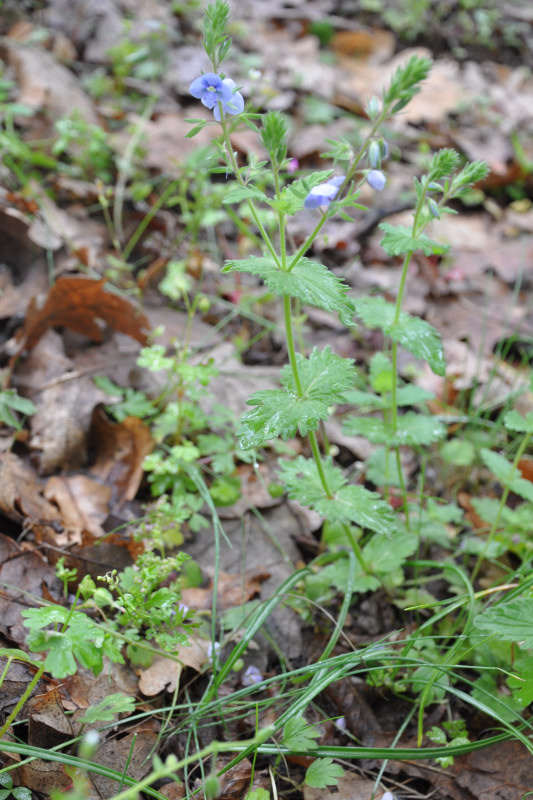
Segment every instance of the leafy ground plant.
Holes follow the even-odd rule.
[[[154,786],[164,778],[183,782],[189,795],[217,796],[226,775],[248,758],[252,764],[248,800],[268,800],[268,789],[252,789],[254,772],[268,762],[275,797],[275,781],[321,789],[338,784],[347,761],[361,759],[397,760],[436,759],[440,766],[452,765],[454,757],[515,738],[533,754],[530,720],[521,713],[531,701],[531,551],[521,539],[533,497],[518,472],[533,429],[531,418],[512,411],[504,417],[510,453],[481,449],[479,463],[502,485],[501,499],[479,500],[474,508],[490,528],[484,544],[473,537],[457,552],[449,525],[464,523],[460,506],[431,495],[422,467],[417,483],[405,470],[404,455],[414,449],[421,463],[439,452],[469,465],[476,457],[469,448],[453,452],[449,417],[430,413],[431,394],[400,378],[399,361],[403,352],[442,378],[446,366],[440,336],[428,323],[403,311],[413,253],[439,258],[447,249],[428,234],[428,225],[457,210],[464,193],[487,174],[484,163],[465,164],[450,148],[435,152],[414,184],[414,209],[410,225],[381,224],[383,250],[402,265],[396,303],[379,296],[351,298],[348,284],[310,252],[332,218],[366,214],[361,191],[386,192],[389,149],[382,126],[405,108],[430,72],[430,60],[416,56],[398,69],[384,93],[368,102],[365,135],[330,143],[329,168],[295,177],[287,155],[288,119],[277,111],[259,115],[247,109],[246,92],[222,71],[230,46],[227,3],[218,0],[206,9],[203,38],[212,69],[193,80],[190,92],[214,117],[192,120],[191,136],[208,125],[219,131],[213,193],[242,233],[244,227],[263,247],[252,257],[226,260],[224,275],[247,274],[261,279],[281,306],[288,363],[281,370],[279,388],[254,392],[237,429],[239,447],[234,447],[231,421],[216,423],[201,410],[200,396],[214,374],[213,364],[193,364],[187,338],[171,352],[157,343],[142,351],[139,363],[153,374],[166,373],[169,382],[155,399],[104,381],[99,385],[121,399],[112,409],[117,420],[134,413],[150,421],[160,448],[144,462],[156,507],[153,527],[146,526],[157,548],[120,574],[108,573],[101,585],[84,577],[70,606],[49,605],[24,611],[30,652],[44,654],[44,662],[15,650],[2,651],[8,667],[17,659],[35,669],[35,676],[0,731],[3,737],[46,670],[61,681],[83,666],[98,674],[107,661],[144,666],[144,656],[165,652],[170,668],[192,627],[173,574],[185,566],[182,557],[163,557],[164,549],[181,541],[166,535],[186,522],[193,531],[205,526],[207,507],[217,536],[222,533],[214,505],[237,498],[239,487],[230,480],[236,461],[272,458],[272,443],[280,452],[275,489],[319,514],[323,521],[318,557],[289,576],[268,600],[248,606],[235,626],[221,648],[215,640],[217,619],[213,613],[211,656],[198,687],[183,686],[168,707],[159,708],[162,760],[155,756],[152,769],[140,782],[99,764],[82,733],[46,754],[71,768],[75,789],[62,797],[86,798],[90,791],[82,776],[93,771],[117,781],[115,800],[162,795]],[[322,732],[331,721],[323,707],[324,694],[341,681],[364,682],[388,701],[402,702],[402,718],[385,747],[369,747],[341,732],[336,745],[322,744]],[[307,620],[316,622],[318,608],[327,606],[327,626],[317,658],[296,668],[280,655],[276,671],[265,674],[244,664],[274,611],[287,602]],[[368,374],[329,345],[307,349],[298,324],[307,306],[334,314],[347,329],[363,325],[382,334],[385,346],[370,361]],[[349,616],[358,614],[360,596],[376,593],[408,614],[403,630],[369,643],[342,641]],[[363,436],[375,447],[364,480],[353,466],[346,467],[324,435],[324,425],[340,407],[346,436]],[[111,724],[119,731],[154,716],[154,708],[134,707],[132,698],[114,693],[85,712],[82,726]],[[190,320],[205,298],[193,294],[183,261],[170,261],[162,291],[186,308]],[[231,135],[240,124],[254,131],[269,161],[250,156],[244,165],[233,149]],[[504,577],[483,585],[476,579],[487,564],[501,567],[498,557],[509,552],[517,559],[507,563]],[[44,753],[6,737],[1,750],[34,759]],[[293,224],[306,211],[311,222],[302,242],[294,245]],[[472,733],[463,717],[474,712],[484,717],[485,739]],[[287,776],[285,757],[313,758],[309,768]],[[426,711],[440,707],[449,718],[435,725]],[[182,209],[191,201],[185,184],[176,189]],[[58,574],[67,587],[72,574],[60,563]],[[209,733],[217,722],[226,739],[218,741]],[[439,600],[424,587],[434,581],[440,585]],[[376,778],[373,794],[383,792],[382,770]],[[298,439],[298,454],[279,442]],[[417,737],[416,746],[402,746],[408,733]],[[510,510],[506,502],[513,494],[522,499]],[[63,751],[79,743],[79,756]],[[195,210],[193,231],[201,224]],[[441,558],[431,557],[436,544]]]

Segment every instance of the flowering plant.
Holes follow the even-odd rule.
[[[204,46],[213,69],[193,81],[190,92],[213,111],[223,134],[217,148],[226,173],[233,174],[224,203],[244,203],[265,247],[263,254],[226,262],[222,272],[247,272],[260,278],[282,301],[288,361],[281,373],[280,389],[256,391],[247,402],[252,408],[242,416],[237,434],[242,448],[261,448],[274,438],[307,437],[312,458],[300,457],[280,463],[279,474],[290,497],[320,512],[329,523],[340,524],[359,564],[358,578],[361,592],[374,586],[379,571],[375,544],[372,557],[358,544],[353,525],[387,536],[402,543],[398,553],[399,563],[413,553],[418,540],[410,532],[407,493],[400,462],[400,445],[427,445],[445,436],[446,428],[438,419],[420,420],[415,412],[398,413],[403,401],[397,386],[398,345],[405,347],[414,357],[426,360],[433,371],[443,376],[445,366],[440,336],[430,325],[401,311],[410,260],[415,249],[427,254],[444,252],[445,248],[422,233],[429,221],[449,211],[446,204],[486,174],[486,166],[478,161],[457,171],[459,159],[453,150],[438,151],[428,164],[427,174],[415,182],[416,204],[411,228],[382,223],[384,249],[390,256],[405,256],[397,301],[393,305],[381,297],[351,299],[348,285],[327,267],[307,255],[327,220],[336,213],[351,220],[348,210],[367,210],[358,200],[365,181],[376,192],[386,189],[384,163],[389,155],[387,143],[379,136],[382,123],[402,110],[420,88],[431,67],[430,59],[414,56],[396,72],[381,98],[372,97],[367,104],[368,132],[357,151],[345,142],[331,142],[333,166],[342,165],[342,175],[334,176],[332,168],[291,179],[293,161],[287,158],[288,127],[286,118],[277,111],[266,112],[256,124],[258,115],[245,112],[244,100],[231,79],[220,77],[220,66],[231,48],[226,28],[230,7],[222,0],[216,0],[207,9],[204,26]],[[369,328],[379,328],[391,339],[391,359],[381,354],[374,372],[374,394],[364,396],[364,403],[383,410],[383,421],[354,415],[345,420],[345,431],[350,435],[361,434],[395,452],[404,512],[401,518],[379,494],[349,482],[328,451],[322,453],[317,432],[338,402],[345,403],[357,377],[353,360],[336,355],[330,347],[299,353],[295,344],[293,310],[295,301],[336,313],[343,324],[353,326],[357,315]],[[256,179],[263,167],[254,161],[241,167],[231,144],[228,114],[254,128],[270,160],[273,192],[270,196]],[[320,217],[301,245],[292,252],[289,246],[290,218],[304,209],[319,209]],[[276,238],[264,227],[258,204],[268,207],[277,216]],[[191,120],[195,125],[189,136],[208,123],[204,120]],[[423,399],[411,392],[409,405]]]
[[[290,496],[320,512],[326,520],[342,525],[359,563],[361,590],[371,587],[376,568],[358,544],[351,528],[354,524],[390,537],[400,536],[403,543],[402,558],[408,557],[416,546],[416,537],[409,536],[409,511],[399,455],[400,445],[426,445],[444,436],[447,428],[437,419],[423,425],[414,413],[398,414],[402,399],[396,388],[398,345],[406,348],[417,358],[424,358],[436,374],[444,375],[444,360],[440,336],[430,325],[401,311],[409,262],[414,251],[421,248],[426,254],[445,251],[422,232],[430,220],[449,210],[445,204],[485,174],[486,166],[478,161],[457,172],[459,158],[453,150],[438,151],[428,165],[427,174],[415,182],[416,206],[411,229],[382,223],[384,249],[392,256],[405,255],[397,303],[390,304],[381,297],[351,299],[348,285],[327,267],[307,255],[323,226],[334,213],[349,219],[348,209],[367,210],[357,201],[365,181],[375,191],[384,191],[387,181],[382,167],[389,154],[387,144],[378,134],[383,122],[403,109],[419,89],[431,66],[429,59],[415,56],[397,70],[381,98],[371,98],[367,106],[368,133],[356,152],[345,142],[335,142],[329,155],[335,164],[343,164],[343,175],[333,176],[332,168],[284,182],[291,161],[287,158],[288,120],[278,111],[267,112],[256,125],[257,115],[246,113],[243,98],[232,80],[219,76],[219,67],[231,48],[226,30],[229,8],[223,0],[216,0],[207,9],[204,27],[204,47],[214,69],[193,81],[190,93],[213,111],[223,134],[217,148],[226,172],[234,174],[224,203],[245,203],[266,249],[262,255],[226,262],[222,272],[247,272],[260,278],[283,304],[288,363],[281,372],[281,388],[254,392],[247,403],[253,408],[244,414],[237,434],[242,448],[260,448],[275,438],[307,437],[312,458],[298,457],[280,464],[280,476]],[[347,434],[362,434],[396,452],[404,515],[401,519],[378,494],[348,481],[327,450],[322,454],[317,433],[337,402],[345,402],[357,376],[353,361],[335,354],[330,347],[307,354],[296,350],[292,309],[296,301],[336,313],[344,324],[353,327],[356,314],[370,328],[380,328],[391,340],[391,359],[383,357],[379,370],[384,374],[376,381],[373,405],[384,410],[384,421],[351,415],[344,424]],[[256,130],[262,145],[269,155],[274,191],[272,197],[255,180],[260,168],[254,165],[240,166],[231,142],[227,115],[232,115]],[[290,252],[288,232],[291,217],[304,209],[319,209],[319,219],[299,248]],[[257,204],[268,206],[277,217],[276,240],[265,228]],[[188,135],[194,135],[206,120],[190,120],[198,125]]]

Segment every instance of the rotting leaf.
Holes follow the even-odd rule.
[[[247,570],[244,574],[231,575],[219,569],[218,590],[218,610],[230,608],[247,602],[260,593],[261,584],[270,578],[270,572],[260,567]],[[211,578],[207,588],[185,588],[182,592],[182,600],[189,606],[199,609],[211,609],[213,598],[213,581]]]
[[[134,498],[142,480],[144,459],[152,450],[154,444],[148,427],[138,417],[128,417],[119,423],[109,420],[102,405],[98,405],[93,411],[89,439],[95,450],[95,462],[91,469],[91,474],[112,489],[112,502],[119,505]]]
[[[27,631],[22,627],[21,611],[33,606],[41,596],[56,603],[60,595],[60,584],[53,569],[37,550],[25,550],[12,539],[0,533],[0,584],[2,591],[0,595],[0,633],[20,645],[25,642]]]
[[[56,544],[66,544],[81,543],[81,536],[83,531],[87,531],[97,538],[105,534],[102,525],[109,512],[109,502],[111,495],[111,489],[83,475],[73,476],[53,476],[48,480],[44,493],[46,499],[54,501],[59,508],[62,526],[68,537],[66,541],[57,540]]]
[[[55,524],[60,522],[60,516],[56,508],[42,496],[42,489],[37,476],[32,468],[13,453],[5,453],[0,456],[0,512],[16,522],[28,521]]]
[[[47,329],[57,326],[64,326],[88,337],[96,343],[101,343],[103,339],[103,332],[97,320],[101,320],[114,330],[132,337],[142,345],[146,345],[150,325],[148,319],[129,301],[119,295],[105,289],[105,280],[96,280],[82,276],[61,277],[51,288],[43,305],[39,307],[36,298],[32,298],[28,307],[24,326],[21,333],[22,349],[31,350]]]

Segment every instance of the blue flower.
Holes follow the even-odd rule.
[[[220,122],[220,110],[219,101],[222,105],[222,111],[231,115],[235,115],[241,113],[244,108],[244,100],[241,94],[235,90],[236,86],[235,82],[229,78],[223,79],[215,73],[205,73],[193,81],[189,90],[192,95],[201,100],[202,104],[213,111],[216,120]]]
[[[386,184],[386,178],[385,174],[381,170],[373,169],[368,172],[367,178],[367,182],[371,188],[377,191],[382,191]]]
[[[346,176],[340,176],[330,179],[326,182],[312,188],[304,202],[305,209],[314,209],[323,206],[328,206],[336,196],[342,183],[344,182]]]

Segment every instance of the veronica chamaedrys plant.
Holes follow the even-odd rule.
[[[331,142],[333,163],[342,165],[342,174],[334,177],[332,168],[286,182],[288,125],[284,115],[273,110],[260,116],[247,113],[244,105],[240,113],[224,114],[227,94],[217,98],[222,136],[217,148],[223,165],[215,171],[233,175],[224,203],[246,203],[250,217],[264,242],[263,255],[226,262],[222,272],[246,272],[259,277],[282,302],[288,362],[281,372],[280,389],[256,391],[247,403],[254,408],[243,415],[237,434],[242,448],[257,448],[276,438],[307,437],[312,458],[299,457],[280,463],[279,472],[290,497],[320,512],[326,520],[344,527],[364,577],[376,572],[380,554],[376,544],[366,560],[352,532],[352,525],[402,539],[403,558],[414,552],[415,537],[406,537],[403,523],[379,494],[350,483],[328,454],[322,454],[317,436],[319,426],[354,385],[356,367],[351,359],[341,358],[328,347],[307,354],[297,351],[294,333],[293,306],[295,302],[335,312],[346,326],[354,325],[355,312],[372,327],[381,327],[393,343],[391,375],[397,375],[396,347],[399,342],[417,357],[425,359],[436,372],[443,375],[444,359],[439,335],[426,323],[401,312],[407,268],[414,249],[441,253],[444,249],[420,233],[434,214],[427,202],[432,198],[441,212],[459,187],[478,179],[479,168],[452,180],[449,175],[457,165],[457,158],[437,157],[426,178],[416,184],[417,206],[412,230],[385,228],[384,247],[392,255],[407,253],[398,303],[391,311],[383,298],[366,298],[386,305],[375,308],[349,298],[349,286],[324,265],[306,256],[327,220],[337,213],[350,220],[347,209],[367,210],[358,202],[361,189],[366,182],[376,191],[383,191],[386,181],[383,165],[389,149],[378,133],[383,122],[403,109],[418,91],[430,68],[430,60],[415,56],[397,70],[380,100],[373,97],[367,105],[368,133],[360,148],[354,149],[346,142]],[[223,0],[217,0],[208,7],[204,24],[204,47],[212,66],[210,90],[198,78],[193,84],[196,90],[214,96],[221,91],[220,66],[231,45],[225,30],[230,8]],[[255,129],[270,160],[272,194],[264,191],[265,181],[255,179],[264,174],[265,166],[253,160],[241,167],[230,142],[230,126],[241,122]],[[291,250],[287,232],[291,217],[305,209],[316,209],[317,220],[299,249]],[[277,217],[276,233],[271,235],[263,226],[258,204],[268,207]],[[385,412],[390,429],[398,431],[398,395],[391,386],[388,391],[394,411]],[[415,433],[404,443],[398,433],[393,444],[416,443]],[[190,120],[196,124],[189,137],[206,124],[206,120]],[[389,568],[382,563],[379,572],[386,573]],[[206,99],[215,108],[212,96]]]

